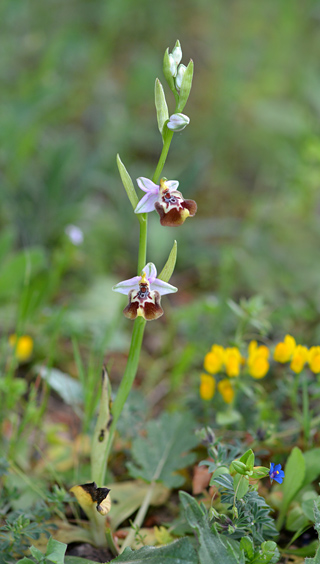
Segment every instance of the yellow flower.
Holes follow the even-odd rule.
[[[286,335],[284,341],[277,344],[274,353],[274,360],[275,360],[281,363],[285,363],[291,360],[296,344],[295,340],[292,336],[288,335]]]
[[[307,347],[300,345],[298,345],[294,350],[290,366],[291,370],[292,370],[297,374],[298,374],[303,370],[304,366],[308,359],[308,351]],[[319,372],[320,370],[320,365],[319,367]]]
[[[12,348],[14,348],[15,357],[21,362],[25,362],[29,360],[32,354],[33,350],[33,340],[30,336],[26,335],[20,336],[22,337],[17,338],[16,334],[9,335],[9,342]]]
[[[254,378],[259,379],[264,377],[267,373],[269,369],[269,364],[268,359],[270,354],[269,350],[266,346],[262,345],[258,346],[257,341],[250,341],[248,348],[248,354],[249,354],[247,362],[250,375]]]
[[[214,344],[212,347],[210,352],[205,355],[204,362],[204,366],[205,370],[211,374],[215,374],[219,372],[222,368],[224,357],[224,350],[222,346]]]
[[[315,346],[311,347],[308,353],[308,361],[311,371],[317,374],[320,373],[320,346]]]
[[[230,404],[233,400],[235,393],[231,383],[230,382],[228,378],[225,378],[218,383],[218,389],[223,398],[224,402]]]
[[[241,353],[237,347],[225,348],[224,359],[226,370],[226,372],[229,377],[235,377],[239,376],[240,372],[240,365],[242,361]]]
[[[214,377],[208,375],[203,373],[200,377],[201,378],[200,389],[200,395],[202,399],[208,401],[212,399],[214,395],[215,391],[216,381]]]

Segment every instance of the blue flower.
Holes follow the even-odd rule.
[[[274,463],[270,463],[270,468],[269,475],[272,483],[273,480],[281,484],[285,475],[283,470],[281,470],[281,464],[279,464],[275,465]]]

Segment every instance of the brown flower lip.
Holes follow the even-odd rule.
[[[160,190],[159,199],[155,204],[155,208],[160,217],[160,223],[164,226],[177,226],[182,225],[187,218],[195,216],[197,209],[197,205],[195,201],[189,199],[185,200],[179,190],[170,190],[164,179],[160,179]]]
[[[123,312],[126,317],[133,320],[140,316],[149,321],[157,319],[164,314],[161,304],[161,297],[158,291],[150,291],[150,285],[146,277],[144,272],[139,285],[139,291],[131,290],[128,295],[129,299],[129,303],[126,307]]]

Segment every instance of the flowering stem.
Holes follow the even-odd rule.
[[[102,464],[99,470],[95,474],[97,482],[100,486],[104,484],[107,463],[114,438],[117,423],[130,392],[137,372],[146,320],[141,317],[137,317],[134,324],[127,364],[113,405],[111,410],[112,416],[112,421],[108,435],[107,440],[101,443],[101,449],[104,449],[106,464]],[[139,214],[140,232],[138,258],[138,276],[148,260],[146,258],[147,252],[147,213]],[[154,183],[158,182],[164,166],[168,153],[173,135],[173,131],[168,130],[164,137],[164,141],[162,151],[153,178]]]
[[[162,150],[157,167],[156,168],[152,181],[157,184],[160,178],[167,156],[170,146],[173,135],[173,131],[168,130],[167,128],[167,132],[164,137],[164,141]]]
[[[147,241],[147,221],[148,223],[147,212],[139,215],[140,227],[139,249],[138,254],[138,265],[137,274],[140,275],[143,268],[146,264],[147,260],[146,261]]]

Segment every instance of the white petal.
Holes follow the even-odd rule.
[[[121,293],[125,295],[128,295],[131,289],[138,291],[139,289],[139,283],[141,279],[141,276],[136,276],[132,278],[121,282],[120,282],[113,287],[112,289],[113,291]]]
[[[159,186],[154,183],[149,179],[144,177],[140,177],[136,179],[138,185],[140,189],[146,192],[157,193],[159,192]]]
[[[177,288],[161,280],[156,278],[152,284],[151,290],[156,290],[158,291],[160,295],[164,295],[177,292],[178,290]]]
[[[165,181],[165,183],[169,189],[171,192],[171,190],[175,190],[177,189],[179,185],[179,181],[173,180],[167,180],[169,181]]]
[[[150,262],[143,268],[143,270],[146,274],[147,279],[149,280],[150,284],[153,284],[153,282],[156,278],[157,274],[157,270],[154,264]]]
[[[138,203],[134,211],[134,213],[138,214],[143,213],[147,213],[151,212],[155,210],[155,203],[158,199],[159,196],[158,193],[156,194],[147,193]]]

